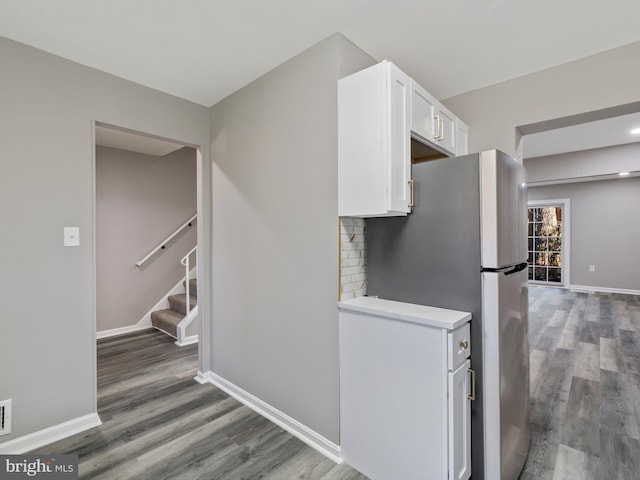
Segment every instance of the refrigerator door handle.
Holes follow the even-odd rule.
[[[481,272],[496,273],[502,273],[506,275],[511,275],[519,272],[526,269],[528,266],[528,262],[523,262],[511,267],[489,268],[481,268]]]
[[[520,272],[524,270],[528,267],[528,263],[524,262],[517,265],[513,268],[512,269],[505,272],[504,273],[506,276],[511,275]]]

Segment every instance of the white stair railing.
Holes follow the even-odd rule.
[[[197,342],[198,338],[197,334],[195,335],[187,336],[186,332],[187,328],[197,316],[198,312],[197,304],[192,310],[190,299],[190,274],[192,269],[190,260],[193,253],[195,253],[194,268],[197,268],[198,258],[197,245],[185,255],[181,260],[181,264],[185,266],[185,285],[186,307],[186,313],[185,317],[177,326],[177,339],[176,344],[180,346],[186,345]]]

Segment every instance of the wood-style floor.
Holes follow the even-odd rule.
[[[520,480],[543,479],[592,480],[640,479],[640,296],[596,293],[578,293],[554,288],[532,287],[530,291],[530,313],[529,318],[532,412],[532,434],[529,455]]]
[[[194,381],[197,368],[197,346],[176,347],[171,338],[155,330],[147,331],[98,341],[98,411],[103,425],[37,450],[41,454],[75,453],[79,455],[79,475],[80,479],[191,480],[309,479],[328,480],[361,480],[367,478],[345,465],[338,465],[212,385],[201,385]]]
[[[177,348],[170,337],[152,330],[141,333],[101,340],[98,344],[98,410],[104,425],[38,450],[38,453],[78,453],[80,460],[80,479],[190,480],[195,479],[270,479],[367,480],[364,476],[344,465],[337,465],[300,441],[211,385],[200,385],[193,380],[197,366],[196,346]],[[520,480],[640,479],[640,297],[614,294],[586,294],[551,288],[531,287],[529,325],[531,353],[532,435],[529,456]]]

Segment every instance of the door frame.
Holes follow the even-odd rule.
[[[562,259],[562,282],[556,286],[566,288],[571,288],[570,273],[571,272],[570,265],[570,198],[564,198],[562,199],[536,200],[529,200],[527,203],[527,208],[554,207],[561,207],[563,212],[562,227],[562,247],[561,251]],[[554,286],[553,284],[545,283],[539,285]],[[537,284],[534,280],[532,284]]]
[[[91,119],[91,143],[92,147],[91,156],[92,184],[92,251],[91,255],[92,309],[91,316],[93,336],[92,348],[94,407],[94,412],[98,414],[97,397],[97,254],[96,244],[97,220],[96,216],[97,202],[96,156],[96,126],[101,126],[179,144],[196,149],[196,209],[198,230],[196,242],[198,248],[197,263],[198,295],[197,299],[199,322],[198,343],[198,372],[210,370],[210,352],[211,346],[209,333],[211,328],[210,315],[211,296],[210,289],[210,268],[208,268],[211,248],[209,231],[211,227],[211,221],[207,216],[210,212],[209,206],[210,190],[206,181],[210,178],[211,172],[208,164],[205,160],[205,151],[208,152],[208,146],[192,144],[192,143],[110,123]]]

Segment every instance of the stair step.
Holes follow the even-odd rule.
[[[169,296],[168,299],[170,305],[170,309],[179,313],[183,316],[186,315],[186,294],[183,293]],[[190,308],[193,309],[197,304],[197,298],[194,296],[190,296]]]
[[[176,338],[177,338],[177,326],[183,319],[185,315],[172,310],[166,309],[168,310],[159,310],[151,313],[151,322],[153,326]]]
[[[190,296],[198,298],[197,297],[197,279],[191,279],[189,280]],[[186,281],[183,281],[183,285],[186,290]]]

